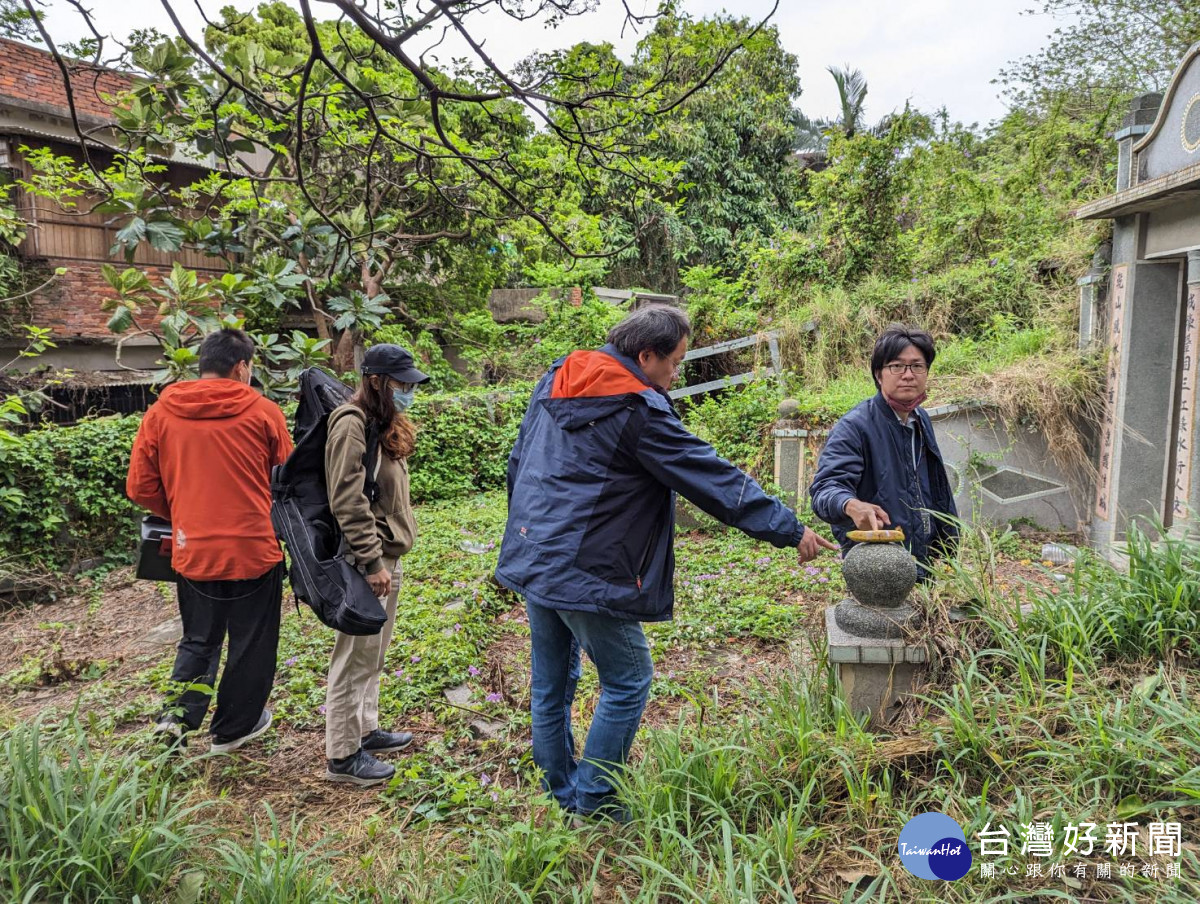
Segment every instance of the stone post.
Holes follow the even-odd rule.
[[[852,598],[826,610],[827,641],[830,661],[836,664],[840,684],[852,712],[870,715],[872,725],[879,726],[888,722],[890,709],[906,694],[912,691],[918,666],[927,660],[926,646],[907,643],[906,636],[919,619],[918,614],[906,601],[917,578],[917,563],[900,542],[866,542],[854,546],[844,558],[843,573]]]
[[[1198,441],[1200,421],[1196,413],[1200,375],[1200,250],[1188,251],[1182,353],[1180,357],[1181,387],[1177,430],[1174,438],[1175,450],[1174,472],[1169,476],[1174,486],[1172,514],[1172,535],[1186,535],[1200,539],[1200,445]]]
[[[1138,183],[1138,174],[1133,171],[1132,146],[1144,135],[1150,131],[1162,100],[1162,93],[1145,93],[1133,99],[1129,111],[1122,120],[1121,128],[1115,133],[1114,138],[1118,144],[1118,166],[1116,190],[1119,192],[1132,187]]]
[[[1107,287],[1111,257],[1111,242],[1106,242],[1098,249],[1093,258],[1091,266],[1085,275],[1076,281],[1080,289],[1079,316],[1079,336],[1078,345],[1081,350],[1087,350],[1103,340],[1100,332],[1101,324],[1101,313],[1107,299]]]

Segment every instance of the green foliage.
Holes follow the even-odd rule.
[[[870,273],[880,276],[906,274],[909,263],[898,240],[904,220],[900,213],[902,198],[909,185],[911,161],[905,150],[914,142],[929,137],[929,119],[907,109],[891,121],[886,131],[879,133],[833,134],[828,147],[829,166],[817,172],[809,171],[803,208],[815,217],[815,231],[826,274],[836,283],[855,281]]]
[[[512,448],[532,390],[532,386],[513,384],[503,392],[476,390],[443,397],[418,393],[409,413],[418,426],[417,448],[410,460],[411,494],[416,502],[450,498],[504,486],[508,455]]]
[[[219,864],[209,882],[223,904],[238,904],[243,901],[268,902],[276,904],[349,904],[350,898],[338,892],[330,876],[330,863],[335,854],[325,843],[308,844],[298,837],[298,822],[294,816],[290,825],[285,828],[269,804],[264,804],[265,820],[255,816],[252,837],[245,843],[227,837],[218,839],[213,847]]]
[[[0,809],[0,895],[11,901],[68,901],[92,904],[120,904],[133,900],[156,900],[184,859],[192,854],[205,833],[196,820],[202,807],[186,805],[172,790],[172,770],[160,758],[145,763],[137,755],[91,752],[83,725],[73,719],[55,729],[39,721],[19,725],[0,738],[0,782],[6,790]]]
[[[1179,60],[1193,43],[1200,39],[1200,10],[1190,3],[1166,3],[1147,7],[1133,0],[1041,0],[1041,14],[1063,23],[1049,35],[1047,44],[1037,52],[1011,62],[1001,71],[999,81],[1005,85],[1009,99],[1020,106],[1041,109],[1051,104],[1065,102],[1082,115],[1115,104],[1136,93],[1164,89]]]
[[[769,468],[771,453],[770,429],[776,418],[780,394],[778,380],[765,378],[715,393],[706,394],[688,405],[684,418],[688,428],[716,448],[718,453],[740,467],[760,475]]]
[[[1031,636],[1045,637],[1050,653],[1063,669],[1089,670],[1109,662],[1167,658],[1173,653],[1194,657],[1200,629],[1200,551],[1195,544],[1165,536],[1160,542],[1134,524],[1128,533],[1129,572],[1113,574],[1107,565],[1088,554],[1081,554],[1068,593],[1043,595],[1022,628]]]
[[[740,248],[795,223],[801,182],[797,171],[790,163],[795,125],[794,101],[800,94],[796,57],[782,46],[777,28],[768,26],[751,35],[751,20],[724,15],[694,18],[672,3],[638,45],[628,73],[631,78],[645,78],[671,60],[680,60],[673,87],[679,88],[699,78],[715,60],[716,50],[740,39],[746,42],[706,87],[665,115],[645,119],[639,130],[654,159],[677,166],[673,194],[632,207],[616,194],[586,202],[612,212],[613,244],[633,242],[614,256],[615,270],[623,284],[647,285],[660,291],[676,291],[680,281],[679,269],[695,265],[735,268]]]
[[[10,503],[0,519],[0,546],[9,552],[59,566],[110,548],[133,548],[135,506],[125,497],[124,489],[130,454],[140,417],[102,417],[65,428],[51,426],[35,429],[18,437],[0,464],[0,483],[21,490],[21,496]]]
[[[759,327],[758,299],[748,299],[745,279],[725,277],[716,267],[698,266],[683,271],[681,278],[688,291],[686,297],[688,314],[692,327],[692,335],[688,345],[694,348],[703,347],[724,340],[738,338],[755,332]]]
[[[534,301],[546,311],[546,319],[539,324],[515,323],[500,326],[486,310],[459,317],[446,333],[448,337],[460,341],[459,354],[488,379],[502,382],[512,380],[525,381],[539,379],[554,361],[578,349],[595,349],[605,344],[608,331],[626,314],[624,309],[599,300],[592,293],[585,291],[580,307],[573,306],[565,296],[556,297],[547,292]]]

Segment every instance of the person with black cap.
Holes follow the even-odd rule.
[[[377,759],[375,754],[399,751],[412,743],[412,733],[381,730],[378,719],[379,682],[395,620],[400,578],[400,558],[411,549],[417,530],[409,496],[408,458],[415,448],[415,427],[404,412],[412,402],[415,387],[430,378],[415,367],[412,354],[397,345],[381,344],[367,349],[361,366],[362,382],[352,398],[329,415],[325,467],[330,506],[344,535],[345,556],[362,572],[384,606],[388,620],[378,635],[358,636],[337,633],[325,693],[327,780],[366,786],[388,781],[395,773],[394,767]],[[379,452],[375,466],[379,497],[372,503],[364,493],[367,439],[370,427],[378,428]]]

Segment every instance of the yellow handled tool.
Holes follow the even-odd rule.
[[[897,529],[871,530],[852,530],[847,533],[847,538],[855,542],[902,542],[905,538],[902,527]]]

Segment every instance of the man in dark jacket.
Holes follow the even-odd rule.
[[[532,641],[531,699],[534,760],[544,773],[544,785],[565,809],[621,817],[613,802],[613,774],[626,760],[649,693],[653,664],[640,622],[670,620],[673,606],[674,493],[678,492],[721,521],[781,548],[798,547],[801,563],[835,546],[800,524],[794,513],[683,426],[666,392],[686,355],[690,326],[685,315],[673,308],[653,305],[631,314],[609,332],[609,344],[597,351],[577,351],[555,363],[536,388],[508,463],[509,515],[496,574],[498,581],[526,598]],[[581,761],[576,761],[570,716],[583,648],[597,667],[602,690]]]
[[[846,535],[851,529],[881,529],[896,525],[904,529],[906,546],[922,566],[941,553],[951,551],[957,539],[957,527],[938,515],[957,516],[953,495],[928,414],[918,406],[926,397],[927,375],[936,355],[933,339],[926,331],[893,325],[877,339],[870,367],[878,392],[843,416],[831,431],[819,458],[817,472],[809,490],[813,513],[830,524],[844,552],[854,545]],[[921,573],[926,578],[929,572],[923,567]]]

